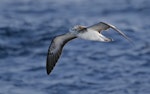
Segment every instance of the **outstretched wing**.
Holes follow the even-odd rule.
[[[46,65],[47,73],[48,74],[52,71],[60,56],[62,51],[62,46],[59,44],[57,44],[55,39],[53,39],[51,44],[48,50],[47,59]]]
[[[77,37],[74,36],[69,34],[63,34],[65,35],[58,36],[53,39],[50,45],[48,50],[47,59],[46,66],[47,74],[51,74],[50,73],[53,69],[57,62],[61,54],[63,47],[68,41],[73,39]]]
[[[92,29],[96,31],[101,32],[101,31],[106,30],[110,28],[110,26],[102,22],[100,22],[91,26],[87,27],[87,29]]]
[[[122,32],[114,26],[110,24],[102,22],[100,22],[96,24],[91,26],[87,27],[88,29],[92,29],[97,31],[101,33],[101,31],[106,30],[110,28],[111,28],[116,31],[126,39],[130,42],[132,43],[132,41]]]

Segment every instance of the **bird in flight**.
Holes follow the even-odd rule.
[[[100,22],[98,23],[88,27],[83,26],[79,25],[75,26],[69,30],[71,31],[65,34],[60,35],[53,38],[48,50],[46,65],[47,74],[50,74],[57,62],[60,56],[62,51],[65,44],[71,40],[77,38],[85,39],[86,40],[98,41],[105,42],[109,42],[113,41],[112,39],[107,37],[103,35],[102,34],[101,32],[110,28],[114,30],[115,31],[116,31],[126,39],[131,42],[131,40],[122,32],[114,26],[110,24],[104,22]]]

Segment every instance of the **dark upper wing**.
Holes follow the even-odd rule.
[[[132,43],[132,41],[122,32],[114,26],[110,24],[102,22],[100,22],[96,24],[88,27],[87,28],[95,30],[99,32],[104,31],[102,30],[107,30],[107,29],[111,28],[116,31],[125,38]]]
[[[60,56],[62,51],[62,46],[60,44],[56,44],[55,40],[56,39],[52,40],[52,42],[48,50],[47,59],[46,65],[47,73],[48,74],[52,71]]]
[[[91,29],[95,30],[99,32],[100,32],[104,30],[106,30],[110,28],[110,26],[102,22],[100,22],[91,26],[87,27],[88,30],[88,28]]]
[[[64,45],[70,40],[75,38],[75,36],[68,34],[63,34],[65,35],[58,36],[53,39],[50,46],[49,47],[48,51],[47,58],[46,66],[47,74],[51,74],[50,73],[53,69],[58,60],[60,56]]]

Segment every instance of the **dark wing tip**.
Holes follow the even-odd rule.
[[[47,74],[49,75],[55,66],[61,54],[61,49],[60,49],[54,54],[48,53],[47,57],[46,68]]]
[[[48,75],[50,74],[53,68],[52,63],[53,65],[52,60],[52,58],[51,60],[49,53],[47,56],[46,69],[46,71]]]
[[[47,71],[47,75],[51,74],[49,73],[51,72]]]
[[[50,65],[50,60],[48,58],[46,64],[46,71],[48,76],[51,72],[53,68],[54,67]]]
[[[47,75],[49,75],[51,71],[49,68],[45,68],[47,69],[46,73],[47,71]]]

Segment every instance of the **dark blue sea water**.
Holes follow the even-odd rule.
[[[0,94],[150,94],[150,0],[0,0]],[[48,76],[46,73],[45,67],[47,51],[52,38],[57,35],[68,32],[68,29],[77,24],[88,26],[99,22],[102,21],[110,23],[116,26],[125,33],[133,40],[135,45],[133,46],[127,41],[112,30],[108,30],[111,32],[105,32],[106,36],[113,38],[116,41],[109,43],[103,43],[76,39],[69,43],[64,48],[63,53],[52,73]]]

